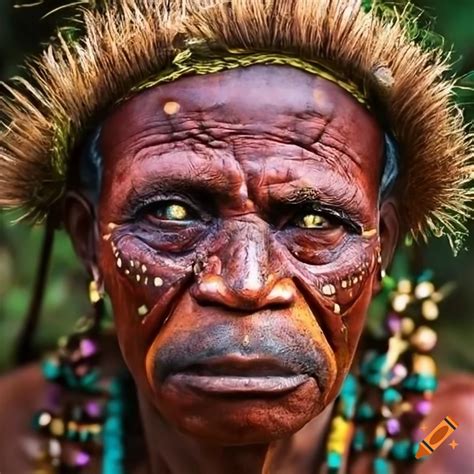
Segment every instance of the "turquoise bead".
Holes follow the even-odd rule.
[[[359,406],[357,410],[356,417],[359,420],[368,420],[373,418],[375,414],[375,412],[372,406],[366,402],[364,402]]]
[[[346,378],[343,384],[340,395],[342,412],[343,416],[347,419],[352,419],[354,416],[357,399],[357,381],[355,377],[350,373]]]
[[[374,440],[374,445],[376,449],[381,449],[386,439],[386,436],[376,436]]]
[[[87,389],[94,388],[92,387],[96,384],[100,377],[100,374],[98,370],[92,370],[81,378],[79,383],[82,388]]]
[[[366,437],[365,432],[361,429],[357,429],[354,435],[353,442],[353,447],[355,451],[359,452],[363,451],[366,446]]]
[[[327,460],[328,468],[331,469],[337,469],[341,466],[342,462],[342,457],[340,453],[334,452],[333,453],[332,451],[328,453]]]
[[[371,358],[363,363],[361,369],[361,373],[366,382],[374,386],[379,386],[386,377],[382,374],[382,370],[385,364],[386,364],[387,356],[386,354],[382,354]]]
[[[430,391],[434,391],[436,388],[438,383],[436,377],[431,375],[416,374],[412,374],[404,381],[403,386],[406,389],[418,392]]]
[[[405,460],[409,458],[410,456],[410,446],[411,444],[409,440],[403,440],[395,442],[392,448],[391,453],[394,459],[399,460]]]
[[[426,282],[426,281],[430,281],[433,279],[434,275],[434,274],[433,270],[429,269],[426,269],[417,279],[417,283]]]
[[[355,395],[357,392],[357,381],[354,375],[352,374],[348,374],[343,383],[341,390],[341,395]]]
[[[383,402],[388,405],[392,405],[401,401],[402,400],[402,396],[401,395],[398,391],[393,388],[389,388],[383,392]]]
[[[60,377],[61,373],[61,367],[58,361],[57,361],[53,359],[47,359],[49,360],[45,360],[42,364],[42,372],[44,376],[47,380],[54,380]]]
[[[375,474],[391,474],[391,466],[389,462],[386,459],[382,458],[376,458],[373,463],[374,471]]]

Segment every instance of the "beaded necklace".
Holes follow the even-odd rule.
[[[340,391],[326,444],[326,461],[328,474],[344,474],[349,454],[367,451],[374,453],[373,470],[375,474],[393,474],[396,466],[412,464],[421,437],[417,427],[422,418],[431,410],[431,399],[437,384],[435,363],[429,354],[436,343],[436,333],[427,325],[438,317],[438,304],[444,296],[444,290],[436,291],[428,274],[423,274],[414,282],[405,279],[396,282],[388,276],[383,279],[383,291],[389,302],[389,311],[381,331],[368,337],[366,343],[372,348],[364,353],[354,371],[347,376]],[[44,436],[45,444],[43,452],[37,463],[35,474],[79,473],[90,464],[93,455],[102,455],[102,474],[125,474],[125,414],[131,407],[127,391],[133,385],[129,373],[103,380],[98,367],[101,316],[81,320],[72,336],[60,339],[57,353],[45,360],[42,367],[45,378],[62,392],[53,392],[52,406],[34,415],[34,428]],[[95,301],[96,308],[102,312],[102,301]]]
[[[327,443],[327,465],[329,474],[340,474],[345,472],[344,461],[351,453],[374,452],[373,469],[374,474],[393,474],[397,466],[413,464],[421,435],[418,427],[420,422],[430,411],[433,394],[437,386],[436,365],[430,354],[438,340],[436,334],[428,325],[437,318],[439,313],[437,304],[444,298],[446,291],[442,289],[436,292],[429,273],[424,273],[415,282],[405,279],[395,282],[391,277],[385,277],[383,283],[385,295],[389,302],[389,311],[380,333],[367,337],[366,344],[373,348],[364,353],[352,374],[348,375],[340,392],[335,415],[332,420]]]

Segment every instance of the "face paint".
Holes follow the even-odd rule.
[[[291,68],[256,66],[204,77],[191,77],[150,90],[121,105],[104,124],[102,142],[106,170],[99,209],[101,234],[100,264],[114,309],[118,338],[126,361],[142,393],[168,423],[191,435],[222,442],[263,442],[296,431],[325,408],[336,395],[349,367],[361,332],[379,268],[378,203],[385,137],[370,113],[336,85]]]

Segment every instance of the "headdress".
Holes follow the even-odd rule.
[[[355,96],[366,99],[398,143],[402,172],[397,187],[402,225],[415,236],[447,235],[454,247],[465,230],[464,221],[472,214],[473,137],[468,133],[460,110],[454,101],[455,81],[449,74],[449,63],[441,48],[427,46],[426,37],[417,30],[409,7],[402,12],[374,7],[369,11],[357,0],[133,0],[110,1],[83,10],[70,27],[60,30],[57,39],[40,57],[30,61],[28,79],[17,78],[8,84],[0,105],[2,128],[0,132],[0,207],[23,208],[25,217],[37,222],[60,206],[70,162],[87,129],[112,105],[146,87],[187,74],[207,73],[260,62],[311,65],[327,72],[346,88],[353,88]]]

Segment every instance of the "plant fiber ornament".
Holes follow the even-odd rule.
[[[68,28],[60,29],[56,40],[38,57],[29,62],[27,78],[14,78],[6,84],[0,102],[0,208],[22,209],[24,219],[40,223],[48,214],[60,212],[71,161],[78,156],[77,150],[85,137],[113,105],[146,88],[162,82],[159,78],[172,74],[176,59],[191,52],[191,57],[208,50],[214,62],[221,58],[219,70],[259,63],[272,64],[278,56],[284,64],[300,63],[322,65],[338,83],[362,102],[366,101],[398,143],[401,172],[395,191],[399,201],[403,231],[410,231],[415,238],[446,235],[454,249],[459,248],[466,231],[465,223],[472,215],[474,164],[473,138],[455,101],[456,82],[450,74],[450,64],[442,49],[426,42],[411,9],[363,8],[358,0],[231,0],[223,2],[204,0],[111,0],[80,8]],[[236,64],[236,59],[260,57],[261,62],[249,59],[248,64]],[[200,73],[192,66],[188,74]]]

